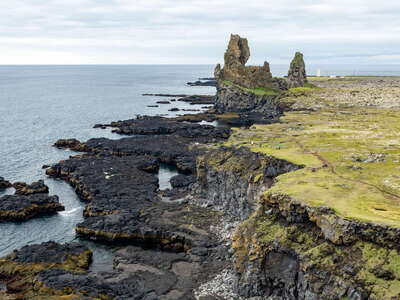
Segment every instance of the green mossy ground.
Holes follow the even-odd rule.
[[[267,95],[272,96],[276,96],[280,94],[280,91],[270,88],[254,88],[254,89],[242,87],[243,86],[238,85],[226,80],[223,80],[222,83],[229,86],[234,86],[242,90],[242,91],[254,94],[258,96],[262,96]]]
[[[335,210],[338,215],[346,218],[400,227],[400,175],[398,175],[400,167],[400,111],[373,108],[329,106],[324,104],[320,110],[287,112],[278,123],[269,125],[257,125],[247,129],[237,129],[226,145],[248,146],[252,151],[263,153],[298,164],[305,165],[306,168],[279,176],[275,185],[267,192],[286,194],[297,200],[313,206],[326,206]],[[314,102],[319,98],[312,93],[319,93],[318,89],[298,88],[288,92],[288,97],[299,101],[302,97]]]

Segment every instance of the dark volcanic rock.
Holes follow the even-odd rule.
[[[278,117],[284,112],[277,100],[278,94],[264,95],[257,95],[233,85],[227,84],[221,82],[218,87],[215,105],[216,110],[220,113],[232,112],[243,113],[257,112],[263,114],[263,119],[273,119]]]
[[[9,181],[6,180],[2,177],[0,177],[0,191],[1,189],[5,189],[13,186],[12,185]]]
[[[19,250],[15,250],[10,254],[0,259],[0,280],[6,281],[7,294],[12,294],[12,299],[39,299],[35,297],[40,295],[40,299],[56,299],[49,297],[56,294],[38,282],[37,274],[45,270],[50,270],[54,268],[76,272],[83,272],[88,269],[91,262],[92,252],[85,247],[77,243],[72,243],[61,245],[52,241],[44,243],[26,246]],[[70,294],[70,292],[65,292],[65,294]]]
[[[155,103],[160,104],[170,104],[170,101],[158,101]]]
[[[63,205],[60,204],[58,196],[48,196],[47,194],[39,193],[41,194],[23,195],[6,195],[0,198],[0,221],[23,221],[42,215],[53,214],[59,211],[63,211],[65,209]]]
[[[71,149],[75,151],[85,151],[87,150],[83,148],[83,144],[81,144],[79,140],[75,139],[60,139],[53,145],[56,147],[62,149]],[[100,124],[95,125],[99,127],[102,125]]]
[[[29,185],[23,182],[17,182],[13,184],[13,186],[16,190],[15,194],[20,195],[30,195],[40,193],[48,193],[49,189],[47,185],[45,185],[43,180],[39,180],[39,181],[33,183]]]
[[[143,274],[148,278],[146,281],[148,286],[154,288],[160,299],[188,300],[195,299],[192,291],[203,282],[209,279],[221,270],[227,264],[223,259],[219,260],[214,256],[219,250],[213,247],[209,248],[204,247],[191,249],[190,253],[168,253],[156,250],[143,249],[136,247],[130,246],[117,251],[114,261],[115,267],[128,277],[134,275],[144,277]],[[207,255],[199,255],[204,253]]]
[[[145,94],[141,94],[144,96],[150,96],[165,97],[186,97],[189,95],[183,94],[151,94],[147,93]]]
[[[180,98],[177,100],[180,101],[190,103],[191,105],[198,104],[214,104],[215,102],[215,96],[207,95],[190,95],[192,96],[188,96]]]
[[[196,176],[190,175],[185,175],[181,174],[175,176],[170,179],[171,186],[174,188],[179,188],[186,187],[196,182]]]
[[[175,107],[168,110],[172,112],[180,111],[180,109]]]
[[[175,166],[183,173],[195,173],[195,156],[198,151],[189,149],[190,142],[186,139],[175,135],[163,135],[161,136],[146,136],[125,138],[118,140],[113,140],[105,138],[99,138],[91,139],[77,147],[79,149],[83,148],[92,153],[101,153],[114,156],[142,156],[149,155],[157,158],[161,162]],[[46,174],[53,175],[53,171],[60,169],[59,165],[55,165],[55,168],[46,169]],[[208,139],[208,137],[204,137],[203,140]],[[60,172],[57,170],[56,174]]]
[[[139,118],[115,122],[105,126],[108,126],[118,128],[112,131],[114,132],[127,135],[161,135],[172,134],[198,141],[202,141],[206,142],[211,141],[214,139],[225,139],[229,137],[230,133],[230,129],[226,128],[217,128],[213,126],[207,125],[190,124],[166,118],[158,117],[143,116]],[[67,147],[79,151],[84,146],[72,143],[72,147]]]
[[[88,262],[90,262],[91,254],[88,248],[78,243],[61,244],[51,241],[40,244],[36,244],[25,246],[18,250],[14,250],[7,258],[14,262],[23,263],[31,263],[62,264],[66,262],[69,258],[74,256],[78,257],[83,254],[88,253]]]
[[[87,216],[93,216],[101,214],[108,214],[124,210],[132,212],[136,212],[153,201],[157,197],[156,192],[158,188],[158,180],[155,173],[158,169],[159,165],[156,159],[146,156],[114,156],[109,154],[97,157],[88,155],[81,157],[79,156],[71,158],[54,165],[46,171],[46,174],[53,177],[61,178],[67,181],[74,187],[76,192],[84,201],[89,202],[85,209],[84,214]]]
[[[143,281],[133,277],[120,280],[109,278],[108,279],[94,274],[77,273],[58,269],[44,270],[39,274],[38,279],[41,282],[47,287],[57,291],[64,291],[69,290],[74,292],[74,295],[85,295],[84,298],[76,298],[79,299],[98,299],[106,297],[109,299],[121,299],[144,300],[156,300],[158,299],[155,293],[150,289],[146,289]],[[112,276],[118,276],[118,274],[113,273]]]
[[[215,79],[211,79],[213,80],[208,80],[202,81],[204,80],[200,80],[193,82],[188,82],[187,85],[192,86],[209,86],[216,87],[217,83]]]
[[[260,193],[265,189],[271,186],[273,178],[282,174],[299,169],[301,166],[279,159],[259,153],[255,153],[244,147],[240,148],[222,147],[208,152],[197,159],[197,176],[199,192],[203,195],[204,203],[215,207],[243,220],[249,217],[254,210],[258,202]]]
[[[200,218],[188,224],[187,220],[191,215],[193,219],[198,214],[206,213],[205,209],[197,208],[190,209],[180,207],[178,203],[177,205],[159,203],[148,204],[147,207],[143,207],[135,212],[125,213],[126,212],[86,218],[83,222],[78,224],[76,229],[78,234],[84,237],[112,242],[119,242],[143,245],[149,247],[158,248],[171,251],[185,251],[196,245],[202,245],[208,241],[208,235],[199,233],[194,229],[197,222],[205,221]],[[211,222],[213,220],[206,220]]]
[[[231,35],[227,50],[224,55],[224,65],[223,69],[219,64],[215,69],[214,74],[218,81],[226,80],[244,87],[251,88],[260,88],[273,87],[272,78],[272,74],[271,74],[269,65],[266,61],[263,66],[244,66],[250,57],[250,51],[247,39],[242,38],[238,35]]]
[[[296,52],[295,56],[292,61],[290,65],[290,68],[288,72],[288,84],[289,88],[299,87],[304,86],[305,83],[307,83],[307,79],[306,72],[305,64],[303,58],[303,54],[299,52]]]
[[[195,168],[195,152],[189,151],[187,142],[176,136],[139,137],[118,140],[96,139],[90,140],[85,144],[85,148],[97,151],[98,155],[86,155],[73,157],[53,166],[45,172],[49,175],[61,178],[69,182],[75,189],[78,195],[88,203],[84,211],[85,221],[77,225],[77,233],[84,237],[107,241],[149,245],[155,247],[176,251],[182,251],[208,240],[207,234],[192,229],[197,227],[208,228],[212,223],[213,214],[200,208],[188,208],[173,204],[168,204],[161,202],[157,195],[158,181],[154,172],[158,166],[158,159],[147,157],[144,152],[150,153],[164,162],[175,163],[180,170],[193,173]]]

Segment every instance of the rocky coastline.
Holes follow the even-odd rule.
[[[47,177],[66,181],[85,204],[84,220],[74,228],[79,238],[118,247],[114,255],[112,272],[91,271],[92,251],[78,243],[59,244],[54,242],[26,246],[0,259],[0,281],[5,283],[5,289],[0,288],[0,297],[7,299],[76,299],[215,300],[219,299],[286,300],[391,300],[400,299],[400,207],[397,203],[400,196],[396,174],[400,142],[396,134],[400,118],[399,112],[375,107],[366,107],[356,101],[350,105],[348,100],[356,88],[374,79],[352,78],[350,89],[341,81],[307,78],[302,53],[296,53],[286,78],[273,78],[267,63],[259,67],[245,65],[250,55],[247,40],[232,34],[225,56],[225,67],[217,66],[215,72],[216,96],[156,94],[151,96],[168,97],[195,104],[213,104],[213,108],[204,112],[173,117],[145,116],[93,126],[100,129],[111,128],[121,139],[94,138],[84,142],[74,139],[60,139],[54,143],[54,147],[75,152],[67,159],[45,167]],[[26,210],[34,204],[40,215],[38,202],[61,209],[57,196],[48,196],[48,189],[43,181],[30,184],[14,183],[16,194],[0,197],[0,220],[3,205],[13,204],[24,208],[21,219],[34,216]],[[179,174],[171,178],[171,189],[160,189],[158,174],[161,164],[175,168]],[[0,177],[0,187],[9,188],[12,184]],[[218,122],[217,126],[200,123],[205,122]],[[341,96],[339,100],[330,97],[336,93]]]
[[[50,196],[48,195],[49,191],[48,187],[41,179],[37,182],[33,182],[31,185],[23,182],[17,182],[12,184],[7,181],[5,185],[7,188],[14,187],[15,191],[14,195],[7,195],[0,197],[0,222],[19,221],[25,221],[37,217],[54,214],[65,209],[63,205],[61,204],[57,195]]]

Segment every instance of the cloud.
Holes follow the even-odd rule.
[[[379,2],[368,0],[348,0],[326,1],[304,0],[300,3],[294,0],[269,1],[249,0],[218,0],[214,1],[184,0],[17,0],[0,2],[0,64],[75,64],[94,63],[102,64],[125,63],[209,63],[221,62],[230,32],[248,37],[252,52],[251,63],[260,63],[266,59],[272,63],[286,62],[296,50],[302,50],[311,63],[397,63],[400,52],[400,21],[398,17],[400,10],[400,2],[391,0]]]

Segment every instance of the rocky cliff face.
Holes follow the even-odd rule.
[[[197,198],[200,204],[215,208],[242,221],[232,237],[232,247],[234,251],[234,264],[237,274],[235,291],[244,298],[257,297],[264,299],[295,300],[345,299],[350,300],[375,299],[399,299],[397,289],[398,248],[399,230],[388,227],[352,221],[341,218],[328,208],[315,208],[301,204],[290,198],[277,194],[269,195],[267,191],[278,175],[299,170],[302,166],[261,154],[252,152],[245,148],[222,147],[211,151],[197,159],[198,192],[202,197]]]
[[[278,94],[271,90],[270,93],[266,93],[257,95],[251,91],[244,89],[239,86],[223,82],[219,82],[217,89],[217,93],[215,103],[215,108],[219,113],[230,112],[236,112],[241,113],[255,111],[264,113],[268,118],[274,118],[282,114],[278,101],[276,101]]]
[[[199,190],[203,204],[207,204],[212,206],[242,220],[248,218],[255,210],[259,197],[272,183],[273,178],[281,174],[301,168],[302,167],[276,158],[252,152],[245,148],[228,148],[222,147],[197,158],[197,177]]]

